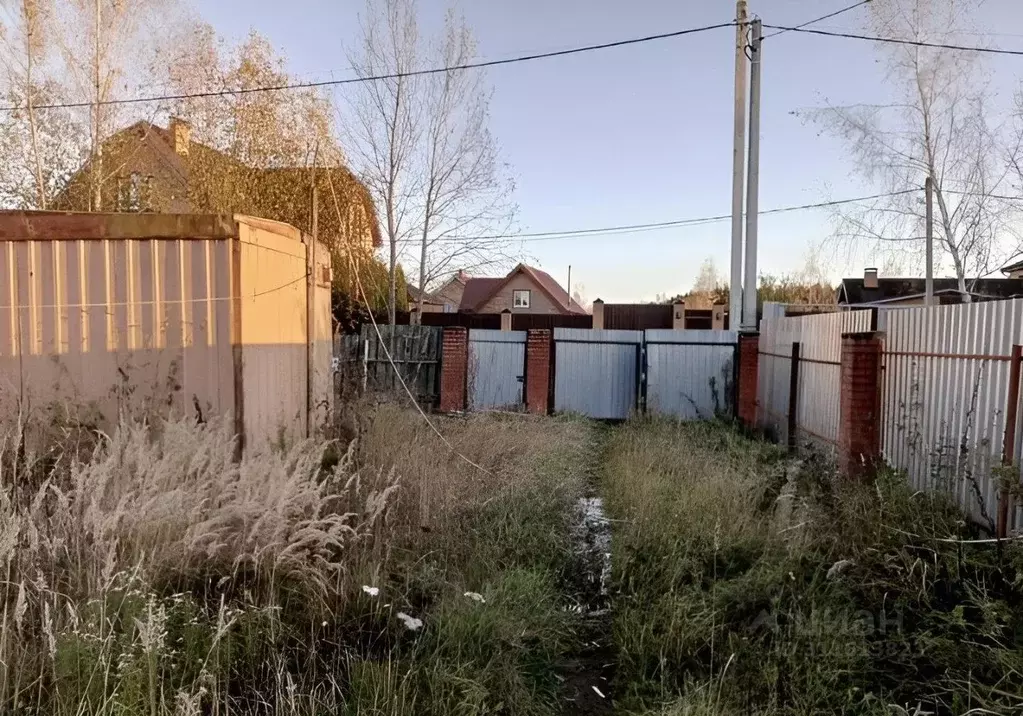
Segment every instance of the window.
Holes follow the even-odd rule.
[[[530,306],[530,290],[513,290],[513,308],[523,308],[528,309]]]

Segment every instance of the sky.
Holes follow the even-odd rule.
[[[514,181],[520,232],[546,232],[665,221],[729,214],[731,199],[734,28],[723,29],[633,46],[488,69],[487,80],[494,87],[491,126]],[[843,145],[797,113],[830,104],[881,103],[890,100],[883,59],[874,43],[791,33],[764,42],[761,135],[760,202],[761,210],[869,195],[883,190],[859,179]],[[465,0],[458,6],[476,34],[482,59],[495,59],[629,38],[730,21],[735,7],[727,0]],[[727,222],[638,233],[523,242],[527,260],[565,282],[571,265],[573,288],[581,288],[585,298],[617,302],[643,301],[687,291],[707,258],[728,274],[731,223]],[[366,11],[362,0],[197,0],[198,11],[227,39],[241,39],[252,27],[265,35],[287,57],[289,70],[306,81],[351,77],[345,51],[357,45],[359,14]],[[801,270],[811,249],[833,233],[832,210],[820,209],[761,217],[759,271],[775,275]],[[991,46],[1023,50],[1023,35],[995,32],[1023,25],[1023,4],[1016,0],[989,0],[976,20],[980,40]],[[769,24],[796,25],[852,4],[852,0],[751,0],[751,10]],[[988,60],[1001,99],[1010,98],[1023,68],[1023,57],[1001,57]],[[824,29],[863,32],[867,8],[861,7],[815,26]],[[822,256],[833,279],[862,273],[863,266],[826,252]],[[439,26],[447,1],[419,0],[424,30]]]

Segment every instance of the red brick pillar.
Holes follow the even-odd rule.
[[[439,408],[441,412],[454,412],[465,411],[467,404],[468,336],[467,329],[463,327],[445,327],[443,331],[441,367]]]
[[[839,442],[839,469],[845,477],[872,477],[881,455],[881,379],[882,344],[880,334],[873,332],[860,333],[850,333],[842,335]]]
[[[549,408],[548,404],[552,332],[547,329],[531,329],[527,331],[525,377],[525,402],[527,412],[535,414],[546,415]]]
[[[754,429],[757,423],[758,381],[759,357],[759,333],[745,333],[738,336],[738,398],[737,402],[738,418],[742,425],[749,429]]]

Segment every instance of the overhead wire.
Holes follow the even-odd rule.
[[[605,235],[671,228],[703,225],[731,219],[731,213],[711,216],[672,220],[659,222],[610,226],[560,231],[489,235],[474,237],[447,237],[437,241],[450,242],[505,240],[542,241]],[[759,211],[760,215],[768,215],[823,208],[884,198],[922,191],[922,189],[908,189],[844,199],[781,207]]]
[[[329,87],[477,69],[555,58],[676,38],[723,28],[735,26],[735,20],[725,22],[626,39],[551,51],[519,55],[507,58],[479,61],[426,69],[317,81],[189,93],[169,94],[89,102],[54,103],[34,105],[33,110],[85,108],[114,105],[123,105],[243,95],[255,93]],[[3,106],[0,110],[8,112],[24,110],[25,106]]]
[[[795,26],[788,26],[764,24],[763,27],[788,32],[795,32],[828,37],[863,40],[872,42],[938,49],[943,49],[1012,56],[1023,56],[1023,50],[1012,50],[997,48],[992,48],[915,40],[864,35],[850,32],[842,32]]]
[[[871,0],[859,0],[861,1],[839,10],[808,21],[795,26],[793,29],[801,29],[810,25],[832,18],[850,11],[864,5],[868,4]],[[789,30],[783,29],[770,34],[762,38],[764,40],[783,34]]]

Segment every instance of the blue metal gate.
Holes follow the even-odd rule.
[[[555,371],[554,410],[561,412],[573,412],[599,419],[626,419],[640,407],[643,333],[639,331],[570,329],[554,329]]]
[[[645,337],[645,409],[650,413],[670,415],[685,419],[708,419],[721,414],[731,415],[734,408],[734,393],[737,341],[737,333],[733,331],[713,330],[647,330]]]
[[[469,334],[469,356],[467,382],[470,410],[498,409],[519,410],[523,405],[523,393],[526,339],[526,331],[509,331],[470,329]]]

